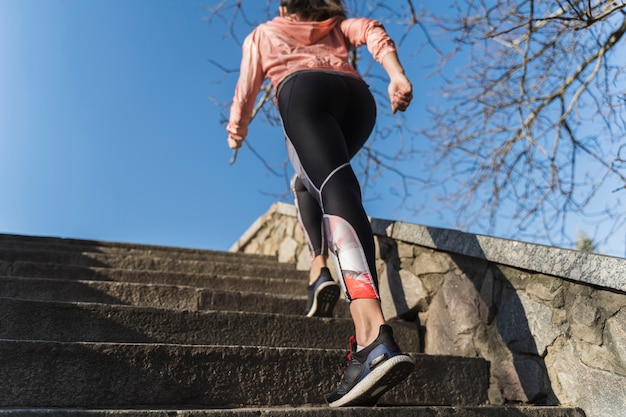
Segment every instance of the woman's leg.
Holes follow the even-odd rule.
[[[291,160],[301,183],[322,210],[324,222],[324,232],[328,237],[331,253],[336,261],[340,278],[346,297],[350,301],[358,344],[365,346],[378,336],[378,328],[384,321],[379,302],[375,264],[375,247],[369,220],[362,205],[360,185],[350,165],[350,159],[365,143],[375,123],[376,111],[374,101],[365,84],[360,80],[334,75],[305,72],[295,76],[282,87],[279,96],[279,104]],[[360,299],[370,300],[365,302],[353,302]]]
[[[317,201],[306,189],[297,175],[292,182],[292,188],[297,209],[298,218],[311,254],[311,263],[309,271],[309,281],[306,289],[307,299],[305,310],[306,317],[332,317],[334,308],[340,296],[340,288],[333,279],[326,263],[328,253],[328,249],[322,224],[323,214]]]
[[[324,235],[323,226],[323,214],[317,200],[307,191],[299,177],[295,176],[292,182],[292,190],[297,211],[299,223],[301,227],[311,255],[311,264],[309,272],[309,284],[313,284],[319,277],[322,269],[327,267],[327,259],[328,253],[327,242]]]
[[[328,240],[329,252],[333,255],[354,322],[356,337],[351,340],[351,360],[338,387],[326,396],[331,407],[375,405],[380,396],[407,377],[415,366],[409,355],[403,355],[394,339],[391,327],[385,325],[378,292],[375,264],[375,247],[370,223],[362,204],[360,185],[350,165],[350,158],[363,146],[373,127],[375,116],[375,103],[365,84],[359,80],[331,74],[306,72],[293,76],[282,88],[278,98],[290,159],[303,185],[318,202],[323,214],[324,232]]]
[[[324,222],[331,241],[330,251],[339,267],[346,296],[350,302],[350,311],[354,322],[356,339],[359,346],[366,346],[372,343],[378,336],[380,326],[385,323],[378,291],[378,282],[375,261],[375,246],[370,223],[365,211],[362,207],[360,188],[354,173],[350,167],[344,167],[333,175],[327,182],[322,192],[322,199],[324,203]]]

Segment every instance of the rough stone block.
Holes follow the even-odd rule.
[[[455,273],[448,273],[441,288],[433,298],[428,310],[428,321],[426,325],[426,345],[425,352],[433,354],[446,354],[472,357],[477,356],[478,353],[474,344],[474,331],[482,323],[479,315],[480,305],[480,297],[471,281],[466,276]]]
[[[533,354],[544,355],[547,347],[562,333],[560,327],[553,324],[552,319],[552,311],[548,306],[533,301],[523,293],[513,292],[502,304],[496,321],[498,329],[503,341],[515,352]]]
[[[296,263],[296,255],[298,247],[298,242],[291,237],[287,237],[281,241],[279,245],[278,256],[278,261],[282,263]]]
[[[626,376],[608,372],[585,364],[577,352],[573,341],[562,339],[559,344],[554,346],[546,359],[547,368],[557,397],[562,403],[573,404],[584,409],[587,416],[591,417],[614,416],[622,416],[626,407],[626,395],[624,395],[624,387],[626,387]]]

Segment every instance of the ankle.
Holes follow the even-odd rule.
[[[378,337],[380,329],[380,326],[365,326],[359,330],[356,335],[357,343],[360,346],[365,348],[373,343]]]
[[[319,255],[312,260],[309,272],[309,284],[313,284],[319,277],[321,273],[323,268],[326,268],[326,256]]]
[[[350,304],[350,309],[355,327],[355,333],[358,345],[363,346],[368,346],[375,341],[380,333],[380,327],[386,323],[384,317],[379,301],[375,299],[355,299]]]
[[[309,275],[309,285],[310,285],[316,282],[319,277],[321,273],[321,269],[316,269],[311,269]]]

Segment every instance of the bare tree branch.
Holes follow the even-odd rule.
[[[586,214],[608,185],[616,182],[626,184],[626,171],[623,165],[616,164],[617,146],[626,136],[623,120],[626,108],[619,98],[625,85],[624,64],[616,65],[617,49],[622,43],[626,27],[623,1],[559,1],[557,11],[550,10],[549,5],[531,0],[502,0],[491,2],[465,0],[466,12],[460,15],[455,23],[440,22],[438,27],[455,39],[463,38],[469,49],[466,75],[447,85],[442,91],[451,100],[439,109],[432,108],[433,128],[423,132],[435,143],[439,162],[451,167],[448,180],[458,184],[458,191],[449,194],[443,199],[451,206],[458,207],[459,221],[466,226],[481,219],[493,230],[498,214],[516,208],[512,219],[519,230],[532,228],[534,232],[559,242],[566,238],[569,213]],[[603,213],[609,221],[625,217],[623,210],[608,210]],[[466,170],[468,158],[475,162]],[[440,138],[451,138],[439,146]]]

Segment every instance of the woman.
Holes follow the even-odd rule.
[[[364,44],[376,60],[382,64],[390,79],[388,89],[393,113],[406,110],[412,98],[412,87],[399,61],[395,45],[380,23],[372,19],[358,18],[348,19],[341,0],[281,0],[278,17],[257,27],[244,41],[241,66],[227,129],[229,147],[238,150],[247,134],[255,101],[265,77],[269,78],[276,92],[276,100],[283,126],[289,157],[297,175],[292,183],[299,219],[310,247],[312,258],[310,275],[308,315],[329,315],[338,297],[338,289],[326,267],[328,251],[332,255],[354,323],[356,336],[351,337],[348,367],[338,387],[326,397],[331,406],[374,405],[384,393],[407,377],[415,366],[408,355],[402,354],[382,313],[375,264],[375,246],[370,224],[362,204],[360,187],[349,161],[366,142],[375,124],[376,105],[369,88],[349,62],[348,52]]]

